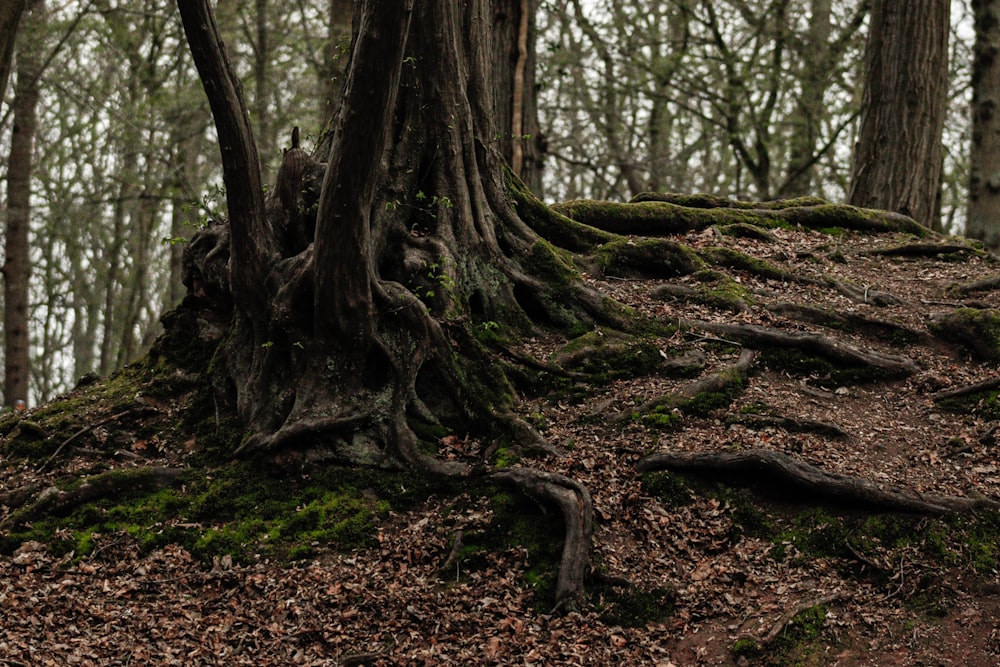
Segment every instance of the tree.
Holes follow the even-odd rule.
[[[238,412],[253,434],[239,449],[238,455],[307,451],[355,463],[409,464],[429,474],[469,474],[467,465],[440,461],[420,451],[418,432],[478,424],[525,446],[544,445],[538,433],[511,413],[512,389],[504,376],[492,368],[473,332],[497,324],[527,328],[533,318],[566,326],[578,320],[615,322],[618,314],[572,275],[564,259],[523,222],[535,199],[512,199],[497,142],[495,66],[491,41],[493,7],[485,0],[424,2],[414,8],[402,1],[362,3],[355,15],[357,34],[340,115],[330,139],[326,167],[312,164],[296,147],[287,153],[276,190],[303,191],[304,202],[282,208],[278,197],[264,198],[258,178],[258,158],[240,88],[224,53],[208,2],[178,2],[191,50],[213,109],[223,157],[229,209],[229,285],[212,284],[211,257],[225,256],[202,241],[192,244],[190,284],[216,294],[231,293],[234,310],[231,338],[222,353]],[[525,469],[495,474],[557,504],[566,513],[569,539],[557,593],[558,605],[571,603],[582,589],[590,536],[590,501],[585,489],[570,479]],[[289,250],[287,234],[303,212],[315,211],[315,241],[303,251]],[[213,231],[219,243],[226,241],[226,230]]]
[[[496,121],[502,132],[500,139],[500,152],[516,177],[520,179],[536,194],[542,194],[542,170],[545,147],[539,124],[537,104],[535,43],[537,38],[535,20],[539,0],[520,0],[512,3],[494,3],[493,30],[493,42],[496,60],[506,64],[496,70],[498,103],[496,110]]]
[[[1000,4],[995,0],[974,0],[972,4],[975,24],[975,40],[972,70],[972,78],[970,172],[966,232],[968,236],[982,240],[992,249],[1000,248],[1000,57]]]
[[[13,59],[16,37],[21,17],[28,4],[28,0],[9,0],[0,7],[0,101],[5,96],[8,79]]]
[[[271,196],[264,196],[247,106],[217,30],[209,1],[178,1],[187,38],[213,112],[222,155],[229,212],[228,224],[215,224],[193,240],[184,259],[191,304],[231,314],[231,322],[209,371],[221,405],[231,405],[248,431],[232,456],[414,469],[430,477],[478,477],[512,485],[561,511],[567,534],[555,592],[557,609],[576,604],[588,573],[593,510],[587,488],[567,476],[523,466],[494,468],[486,461],[451,460],[437,455],[446,438],[466,433],[493,439],[512,450],[558,452],[515,412],[512,379],[541,368],[564,378],[580,377],[507,347],[515,337],[544,334],[568,339],[589,331],[672,334],[672,324],[637,315],[584,280],[583,271],[621,270],[625,275],[672,276],[696,272],[707,261],[749,268],[753,262],[723,248],[708,248],[703,256],[667,238],[634,243],[626,234],[663,235],[748,219],[803,226],[841,225],[924,233],[909,217],[812,202],[738,205],[718,198],[653,195],[635,204],[603,207],[585,201],[547,208],[505,166],[500,151],[505,129],[495,122],[512,62],[494,58],[492,22],[497,13],[491,1],[361,2],[355,14],[355,37],[342,106],[327,140],[313,157],[305,153],[294,130]],[[817,336],[807,336],[804,344],[851,363],[902,376],[916,371],[910,359],[848,349]],[[804,339],[757,327],[703,325],[707,330],[761,347],[775,341],[797,345]],[[746,349],[731,372],[699,381],[695,394],[719,382],[742,383],[756,353]],[[815,278],[867,303],[880,295]]]
[[[948,76],[949,0],[918,0],[906,3],[875,0],[872,5],[869,33],[865,51],[865,81],[859,134],[854,154],[850,200],[853,205],[896,211],[912,217],[928,227],[934,228],[940,225],[938,204],[943,158],[941,141],[947,102]]]
[[[2,270],[4,281],[4,405],[13,406],[20,401],[29,401],[30,360],[29,309],[29,289],[31,270],[29,235],[31,212],[31,186],[34,145],[37,126],[36,119],[42,58],[41,47],[43,43],[38,38],[44,7],[42,0],[36,0],[31,9],[29,28],[19,42],[14,104],[14,119],[7,179],[8,199],[4,262]]]

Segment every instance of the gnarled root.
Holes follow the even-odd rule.
[[[496,472],[491,477],[497,481],[515,486],[529,496],[541,502],[557,506],[564,516],[566,527],[566,537],[562,555],[556,590],[554,611],[571,610],[584,595],[584,581],[589,569],[589,557],[593,527],[593,505],[589,492],[582,484],[563,475],[527,468],[517,467]]]
[[[1000,503],[994,500],[925,494],[895,486],[883,486],[862,478],[827,472],[777,451],[755,449],[737,452],[665,453],[654,454],[641,460],[637,466],[639,471],[673,470],[704,474],[718,473],[722,475],[746,477],[756,483],[767,482],[770,489],[787,489],[846,504],[865,506],[882,511],[894,511],[936,514],[959,511],[967,511],[983,507],[999,507]]]

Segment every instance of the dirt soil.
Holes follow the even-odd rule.
[[[663,281],[588,276],[590,282],[645,314],[671,322],[703,321],[754,324],[790,331],[822,333],[859,348],[912,358],[920,370],[904,379],[841,385],[822,375],[755,363],[746,388],[732,404],[702,416],[685,416],[677,428],[660,429],[618,416],[691,381],[659,374],[610,382],[585,394],[561,393],[525,400],[520,408],[563,453],[529,463],[580,480],[589,488],[595,505],[594,562],[605,573],[670,601],[672,613],[632,628],[605,615],[615,588],[594,584],[592,599],[577,612],[550,614],[527,576],[532,556],[519,544],[487,554],[486,563],[468,572],[460,559],[443,572],[456,532],[483,530],[494,517],[488,498],[433,497],[416,509],[386,513],[379,521],[377,546],[349,553],[327,552],[308,562],[291,565],[263,560],[242,566],[220,557],[210,569],[176,546],[143,555],[128,535],[99,536],[99,547],[84,560],[52,557],[42,544],[28,543],[0,562],[0,665],[659,665],[803,664],[814,665],[1000,665],[1000,573],[963,562],[931,562],[917,546],[827,556],[801,552],[795,540],[733,532],[738,501],[724,493],[697,492],[689,503],[672,503],[652,493],[634,467],[651,452],[737,451],[756,447],[781,451],[825,470],[928,493],[1000,500],[1000,462],[995,435],[997,423],[986,417],[948,412],[932,399],[935,393],[997,378],[997,363],[978,361],[963,347],[931,335],[929,322],[962,306],[1000,308],[997,289],[957,297],[948,287],[998,275],[1000,266],[991,256],[971,251],[926,257],[880,256],[869,251],[897,245],[904,237],[778,229],[770,241],[723,236],[711,229],[677,238],[695,247],[727,245],[799,275],[848,281],[864,293],[882,291],[899,298],[892,306],[863,303],[827,285],[763,278],[744,271],[728,271],[754,298],[747,311],[738,313],[650,295]],[[797,321],[768,309],[776,304],[802,304],[896,322],[920,335],[902,345],[864,333]],[[131,444],[114,465],[184,465],[188,452],[183,438],[139,436],[135,425],[112,423],[113,436]],[[0,491],[7,492],[94,465],[84,437],[41,474],[15,460],[0,460]],[[661,345],[666,358],[678,350],[700,351],[707,361],[705,374],[734,363],[741,350],[721,336],[687,324]],[[770,426],[734,424],[730,419],[764,404],[771,415],[836,424],[847,437]],[[863,513],[828,508],[807,498],[775,500],[746,494],[785,523],[812,505],[837,516]],[[775,648],[795,631],[792,614],[819,606],[824,610],[812,635]],[[453,437],[445,442],[448,455],[474,460],[487,444]],[[557,343],[541,338],[525,342],[523,351],[548,360]],[[733,651],[743,639],[763,647],[760,653]],[[694,277],[680,277],[674,283],[698,285]]]

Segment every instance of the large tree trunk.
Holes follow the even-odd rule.
[[[468,464],[438,460],[432,452],[442,434],[476,431],[520,445],[544,445],[538,433],[512,414],[513,390],[473,335],[476,327],[491,323],[527,331],[535,322],[568,326],[581,320],[615,319],[608,305],[587,288],[553,247],[543,242],[520,217],[538,204],[505,169],[497,139],[497,82],[509,80],[512,61],[496,62],[492,28],[495,7],[488,0],[409,2],[361,2],[355,14],[355,42],[342,105],[323,166],[294,145],[285,155],[274,196],[248,210],[233,194],[253,195],[252,138],[241,98],[218,91],[239,91],[213,29],[207,3],[179,2],[187,34],[212,104],[222,144],[230,213],[229,229],[213,228],[192,243],[186,259],[188,287],[206,294],[231,294],[235,318],[221,354],[227,383],[238,412],[251,433],[236,455],[307,456],[356,464],[412,467],[432,475],[471,473]],[[581,593],[591,527],[589,494],[569,479],[526,471],[500,478],[562,508],[569,535],[556,601],[562,606]],[[217,267],[229,247],[228,273]]]
[[[975,41],[972,74],[972,100],[971,104],[972,134],[966,235],[979,239],[994,250],[1000,248],[1000,57],[1000,3],[996,0],[974,0],[972,4],[975,18]]]
[[[324,444],[330,454],[358,461],[405,462],[440,471],[452,469],[417,454],[413,425],[508,424],[522,437],[537,438],[532,430],[510,417],[511,390],[503,379],[482,377],[483,353],[466,331],[468,320],[528,323],[533,316],[568,323],[597,301],[582,299],[576,314],[565,298],[584,287],[555,289],[523,267],[521,257],[534,252],[533,261],[561,263],[517,215],[507,189],[494,119],[497,107],[495,70],[515,67],[514,61],[495,62],[490,27],[494,13],[489,1],[423,3],[412,12],[418,26],[409,31],[402,1],[391,10],[364,4],[356,15],[356,40],[342,109],[322,181],[309,183],[310,169],[298,169],[301,189],[323,192],[289,207],[270,197],[267,212],[272,233],[257,233],[255,258],[239,261],[234,250],[249,230],[239,228],[232,208],[231,292],[238,311],[226,352],[238,409],[255,434],[242,447],[245,452]],[[304,209],[308,236],[315,224],[315,242],[303,249],[282,236],[297,226]],[[285,160],[310,162],[291,150]]]
[[[941,142],[947,99],[949,18],[950,0],[913,0],[904,3],[891,0],[874,0],[865,55],[866,73],[859,136],[854,155],[850,203],[857,206],[890,210],[908,215],[927,227],[939,226],[938,196],[941,179],[943,156]]]
[[[38,38],[38,32],[29,30],[19,44],[17,76],[14,103],[14,119],[7,179],[8,205],[3,273],[4,281],[4,349],[5,354],[4,405],[13,406],[19,401],[27,401],[29,397],[30,359],[29,315],[29,290],[31,267],[29,248],[29,235],[31,211],[31,184],[41,61],[41,42]],[[29,16],[30,28],[40,25],[43,3],[36,0]]]

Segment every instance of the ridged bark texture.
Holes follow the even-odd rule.
[[[939,225],[938,199],[943,159],[941,140],[947,100],[949,16],[950,0],[876,0],[873,4],[865,55],[866,71],[860,130],[854,156],[850,201],[851,205],[889,210],[905,214],[931,229]]]

